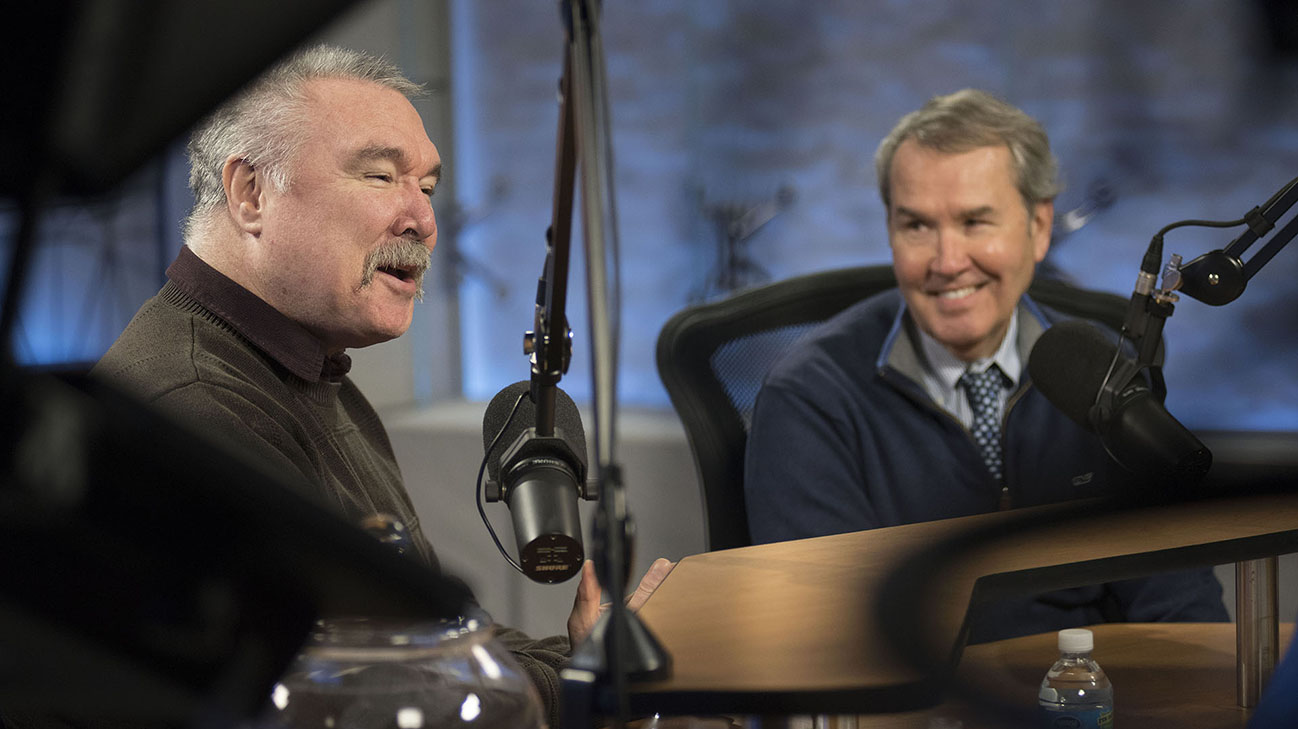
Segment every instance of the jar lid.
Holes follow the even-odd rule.
[[[304,655],[324,660],[359,661],[423,660],[447,651],[468,650],[468,646],[490,639],[491,633],[489,627],[472,618],[463,618],[459,620],[407,621],[376,619],[364,617],[329,617],[318,620],[303,649]]]
[[[1058,634],[1058,649],[1064,653],[1076,653],[1091,652],[1093,648],[1093,632],[1088,629],[1076,628],[1061,630]]]

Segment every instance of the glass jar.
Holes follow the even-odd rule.
[[[270,716],[257,726],[299,729],[435,729],[457,727],[488,729],[498,727],[538,729],[544,725],[542,706],[535,688],[514,658],[492,636],[490,626],[475,620],[414,624],[377,621],[363,618],[319,620],[302,651],[272,691]]]

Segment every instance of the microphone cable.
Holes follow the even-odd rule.
[[[524,390],[518,397],[511,409],[509,415],[486,449],[477,475],[475,493],[475,500],[477,508],[484,525],[500,553],[509,564],[521,574],[526,575],[521,565],[514,557],[510,555],[499,539],[486,513],[483,498],[484,477],[490,456],[496,447],[500,439],[508,429],[519,409],[524,398],[530,397],[530,391]]]
[[[1253,226],[1252,215],[1257,211],[1256,207],[1253,213],[1237,220],[1227,221],[1219,221],[1192,219],[1179,221],[1168,224],[1161,229],[1153,236],[1142,261],[1141,270],[1155,276],[1162,261],[1163,246],[1165,234],[1176,228],[1189,227],[1228,228],[1247,224]]]

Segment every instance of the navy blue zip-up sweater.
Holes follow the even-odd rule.
[[[922,363],[901,295],[895,288],[854,305],[812,332],[772,368],[757,399],[746,457],[745,489],[750,532],[758,544],[990,512],[1003,505],[1022,507],[1104,495],[1118,473],[1098,438],[1070,421],[1033,386],[1026,368],[1006,404],[1003,424],[1004,484],[992,479],[967,428],[933,401],[921,384]],[[1008,602],[974,616],[972,640],[989,640],[1107,621],[1227,621],[1220,586],[1209,568],[1056,592],[1037,599]],[[1065,317],[1025,299],[1020,303],[1017,347],[1024,361],[1043,329]]]

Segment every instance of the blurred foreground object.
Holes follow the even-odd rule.
[[[271,692],[272,714],[257,727],[261,729],[384,729],[395,726],[404,729],[467,727],[486,729],[539,729],[544,725],[541,701],[529,679],[508,652],[492,638],[489,627],[475,620],[416,623],[388,623],[364,619],[331,619],[318,622],[302,653]]]
[[[0,381],[0,504],[0,704],[7,713],[57,711],[70,718],[117,719],[185,725],[247,716],[258,709],[319,615],[359,614],[424,620],[459,616],[468,597],[463,586],[399,554],[313,499],[216,442],[208,442],[104,384],[84,377],[58,378],[12,370]]]

